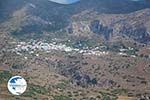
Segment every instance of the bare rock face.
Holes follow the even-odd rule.
[[[105,36],[103,37],[107,40],[109,40],[109,39],[111,35],[112,32],[113,34],[113,29],[111,29],[107,26],[103,26],[103,24],[101,24],[99,20],[95,20],[91,22],[90,28],[92,32],[100,35],[101,34]]]

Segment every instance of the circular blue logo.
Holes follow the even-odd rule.
[[[25,79],[20,76],[14,76],[11,78],[10,79],[8,82],[7,86],[9,91],[14,95],[19,95],[23,94],[26,90],[27,86],[27,83]]]

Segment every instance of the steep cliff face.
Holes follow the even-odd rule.
[[[113,29],[112,29],[107,26],[103,26],[103,24],[101,24],[99,20],[95,20],[91,22],[90,27],[90,28],[92,32],[97,34],[100,35],[102,34],[106,40],[109,40],[110,37],[113,32]]]

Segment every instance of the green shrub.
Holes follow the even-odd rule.
[[[58,96],[58,95],[54,96],[53,95],[54,100],[73,100],[71,98],[63,95]]]

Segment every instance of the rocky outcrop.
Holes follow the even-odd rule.
[[[131,26],[126,26],[122,27],[122,29],[120,31],[120,33],[122,33],[126,35],[131,38],[133,38],[133,39],[142,43],[150,43],[150,35],[147,31],[146,27],[142,26],[141,26],[134,28]]]
[[[109,39],[111,35],[112,32],[113,34],[113,29],[109,28],[108,26],[104,26],[99,20],[95,20],[91,22],[90,27],[91,31],[94,33],[98,34],[99,35],[103,35],[106,40],[110,40]]]

